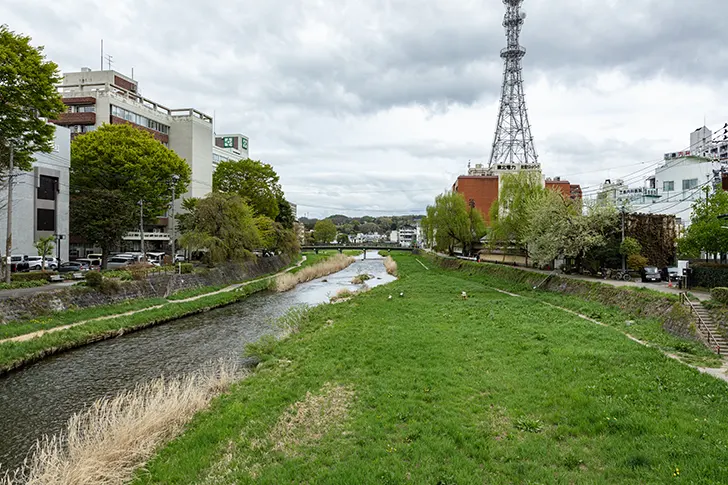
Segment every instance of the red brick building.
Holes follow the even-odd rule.
[[[466,201],[474,201],[476,209],[480,210],[487,224],[490,223],[489,211],[492,204],[498,199],[499,191],[499,176],[495,175],[477,175],[469,176],[460,176],[453,185],[453,191],[464,194]],[[545,182],[545,188],[560,192],[565,197],[581,200],[582,196],[581,187],[559,178],[547,179]]]

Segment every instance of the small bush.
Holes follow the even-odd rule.
[[[149,265],[146,263],[136,263],[129,265],[126,269],[131,275],[131,279],[138,281],[146,279],[149,269]]]
[[[712,288],[710,293],[712,299],[723,304],[728,304],[728,288],[724,287],[716,287]]]
[[[44,286],[48,283],[47,278],[43,280],[23,281],[11,282],[10,284],[4,283],[0,283],[0,290],[6,290],[17,289],[30,288]]]
[[[50,275],[57,274],[54,272],[36,272],[34,273],[13,273],[11,277],[13,282],[43,281],[48,281]]]
[[[363,284],[364,282],[369,280],[373,278],[373,276],[368,274],[360,274],[358,275],[352,279],[351,283],[354,284]]]
[[[194,267],[192,263],[181,263],[180,268],[180,272],[183,274],[189,274],[193,273],[194,269]]]
[[[397,276],[397,264],[393,259],[391,256],[387,256],[384,261],[384,265],[387,272],[389,274],[393,276]]]
[[[707,288],[724,287],[728,287],[728,265],[724,265],[715,263],[696,263],[691,265],[692,273],[691,286],[697,286]]]
[[[108,295],[118,293],[121,288],[121,283],[115,279],[103,278],[101,282],[99,287],[98,287],[101,292]]]
[[[86,273],[86,285],[93,288],[98,288],[101,286],[103,279],[102,273],[95,271],[90,271]]]

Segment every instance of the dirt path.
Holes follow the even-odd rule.
[[[31,340],[42,336],[46,334],[69,329],[78,326],[93,322],[108,320],[132,315],[161,308],[166,306],[195,301],[207,297],[223,293],[234,291],[242,287],[261,281],[273,278],[291,271],[301,266],[306,260],[306,256],[302,256],[302,260],[295,265],[275,274],[236,284],[231,285],[217,291],[203,294],[179,300],[168,300],[166,304],[157,305],[141,309],[118,314],[110,315],[82,321],[67,325],[25,334],[7,339],[0,340],[0,344],[11,342],[21,342]]]
[[[625,332],[621,332],[628,338],[633,341],[644,346],[657,349],[669,358],[676,360],[683,364],[693,368],[701,372],[712,376],[718,379],[728,382],[728,361],[723,357],[723,365],[718,368],[708,368],[696,366],[685,362],[678,356],[665,351],[633,336]],[[610,326],[575,311],[536,299],[513,293],[508,292],[494,287],[489,287],[491,290],[514,297],[521,298],[528,298],[553,308],[566,312],[600,326],[608,327]]]

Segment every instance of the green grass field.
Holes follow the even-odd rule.
[[[396,255],[401,279],[343,303],[312,308],[299,331],[284,341],[253,346],[262,360],[258,371],[194,419],[185,434],[164,448],[134,483],[194,484],[262,483],[356,484],[663,483],[680,481],[709,484],[728,483],[728,385],[628,339],[619,328],[600,326],[531,299],[512,297],[489,289],[487,279],[432,267],[428,272],[409,255]]]

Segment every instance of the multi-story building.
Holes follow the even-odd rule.
[[[453,185],[453,191],[462,193],[467,201],[480,211],[486,223],[490,223],[490,208],[494,202],[498,200],[502,177],[505,173],[517,173],[509,170],[491,171],[477,163],[474,167],[469,167],[468,176],[460,176]],[[564,197],[575,199],[581,199],[581,187],[559,177],[549,178],[544,178],[540,171],[529,168],[526,172],[538,173],[544,187],[561,192]]]
[[[180,212],[182,199],[205,197],[212,189],[212,175],[217,161],[248,158],[248,137],[240,134],[216,136],[213,132],[213,118],[193,108],[173,109],[141,96],[137,81],[116,71],[93,71],[84,67],[80,72],[65,73],[59,90],[68,109],[53,123],[70,128],[72,138],[94,130],[103,124],[129,124],[152,134],[156,140],[173,150],[188,163],[192,172],[192,180],[187,193],[181,194],[175,205],[175,211]],[[144,238],[146,250],[167,250],[171,240],[168,228],[170,222],[166,216],[160,219],[145,221]],[[124,236],[124,250],[137,250],[141,248],[141,231],[133,231]],[[75,254],[82,256],[92,249],[76,239],[74,245]]]
[[[69,206],[70,130],[63,127],[56,127],[53,152],[49,153],[35,153],[31,172],[14,171],[13,180],[12,255],[38,255],[34,245],[40,238],[55,236],[56,244],[52,257],[60,256],[63,261],[68,260]],[[0,188],[0,207],[6,207],[8,190],[5,186]],[[7,233],[7,217],[0,217],[0,234],[4,238]]]
[[[235,161],[249,158],[248,145],[249,147],[249,139],[245,135],[239,134],[216,134],[213,148],[212,163],[215,168],[220,161]]]

